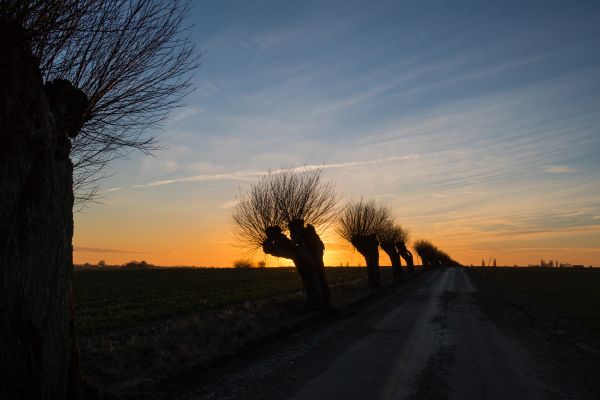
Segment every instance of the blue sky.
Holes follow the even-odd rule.
[[[284,165],[325,164],[325,179],[335,182],[342,198],[375,197],[392,207],[400,222],[412,229],[414,237],[427,237],[465,263],[479,263],[482,257],[495,256],[509,264],[538,262],[541,257],[600,265],[600,44],[600,1],[481,2],[441,1],[400,2],[318,1],[313,2],[247,1],[195,2],[189,22],[195,24],[190,34],[204,55],[193,80],[197,89],[157,134],[168,149],[149,157],[136,154],[113,165],[114,175],[102,183],[107,192],[102,204],[93,204],[76,217],[76,259],[95,261],[103,249],[115,250],[115,260],[130,259],[136,253],[171,264],[224,265],[239,255],[229,235],[229,208],[237,190],[256,179],[257,173]],[[334,263],[356,257],[329,233]],[[123,236],[108,233],[118,225]],[[183,234],[197,246],[179,238]]]

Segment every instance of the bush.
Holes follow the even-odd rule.
[[[141,268],[152,267],[153,265],[149,263],[148,264],[145,260],[139,261],[134,260],[122,265],[125,268]]]
[[[234,261],[233,266],[234,268],[238,268],[243,269],[253,268],[254,266],[251,260],[249,259],[241,259]]]

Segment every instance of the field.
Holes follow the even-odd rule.
[[[208,364],[213,360],[233,353],[249,344],[290,329],[303,322],[319,316],[306,306],[299,275],[291,268],[240,269],[148,268],[133,269],[115,268],[76,268],[74,278],[76,312],[83,373],[97,382],[110,387],[120,396],[151,399],[162,382],[167,382],[181,371]],[[326,268],[332,294],[332,301],[335,307],[342,308],[368,295],[365,268],[336,268]],[[385,285],[392,281],[390,268],[382,268],[382,280]]]
[[[95,269],[76,269],[74,279],[77,321],[79,332],[84,335],[90,335],[129,328],[174,317],[205,312],[211,310],[238,305],[251,301],[270,298],[301,291],[302,287],[299,275],[291,268],[238,269],[226,268],[219,269],[197,268],[155,268],[135,269],[109,268]],[[337,268],[327,268],[327,274],[330,286],[365,278],[365,268]]]
[[[479,276],[491,282],[497,286],[501,286],[509,289],[529,300],[537,302],[576,322],[596,338],[600,340],[600,269],[548,268],[472,268]]]

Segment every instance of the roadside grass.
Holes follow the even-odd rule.
[[[104,269],[75,269],[74,286],[78,331],[83,335],[91,335],[135,327],[160,320],[242,304],[245,302],[269,298],[302,291],[302,286],[298,274],[291,268],[236,269],[230,268],[143,268],[137,269],[108,268]],[[364,268],[337,268],[327,268],[327,276],[331,285],[363,279],[365,274]]]
[[[123,398],[158,399],[161,385],[184,372],[207,365],[214,360],[232,354],[246,346],[282,332],[295,329],[298,325],[319,315],[306,306],[299,275],[291,268],[237,269],[148,268],[128,269],[77,269],[74,276],[77,323],[79,328],[82,370],[90,379]],[[365,268],[348,268],[337,267],[326,269],[335,308],[342,308],[368,295]],[[391,268],[382,268],[382,280],[385,285],[392,282]]]
[[[498,286],[502,286],[511,290],[528,300],[539,303],[576,322],[592,336],[600,341],[600,269],[550,268],[501,267],[497,268],[479,268],[469,268],[483,278]]]

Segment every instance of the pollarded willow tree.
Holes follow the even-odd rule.
[[[248,189],[239,193],[233,211],[233,234],[243,246],[252,249],[261,248],[266,254],[291,260],[294,264],[301,277],[309,306],[326,309],[331,306],[330,292],[325,274],[323,258],[325,247],[316,230],[327,227],[335,218],[337,199],[333,184],[321,182],[321,169],[288,168],[268,173]]]
[[[397,280],[402,279],[402,273],[400,253],[397,248],[396,244],[401,240],[402,228],[391,219],[389,219],[379,232],[378,237],[381,249],[387,254],[391,262],[393,278]]]
[[[421,259],[423,267],[427,270],[432,268],[438,266],[436,255],[438,249],[430,241],[423,239],[419,239],[414,242],[413,246],[415,250]]]
[[[337,231],[340,236],[352,244],[356,249],[365,259],[367,267],[368,286],[372,289],[381,288],[381,281],[379,267],[379,237],[383,230],[391,222],[391,212],[388,208],[378,204],[373,200],[362,200],[352,202],[347,205],[339,217],[337,224]]]
[[[451,258],[447,253],[439,249],[428,240],[421,239],[414,242],[414,247],[421,259],[423,264],[423,267],[427,269],[439,267],[445,267],[460,266],[460,263]]]
[[[131,149],[149,151],[156,148],[156,140],[146,135],[147,129],[157,125],[189,90],[189,73],[196,65],[194,46],[186,39],[183,20],[188,8],[187,1],[133,0],[0,0],[0,195],[0,379],[0,398],[56,399],[89,397],[88,386],[84,384],[79,374],[72,288],[72,251],[74,183],[80,200],[89,199],[101,170],[110,161]]]
[[[412,253],[409,251],[408,246],[410,239],[410,233],[408,229],[399,225],[397,227],[397,235],[396,248],[401,257],[406,261],[407,267],[408,272],[413,273],[414,271],[414,262]]]

